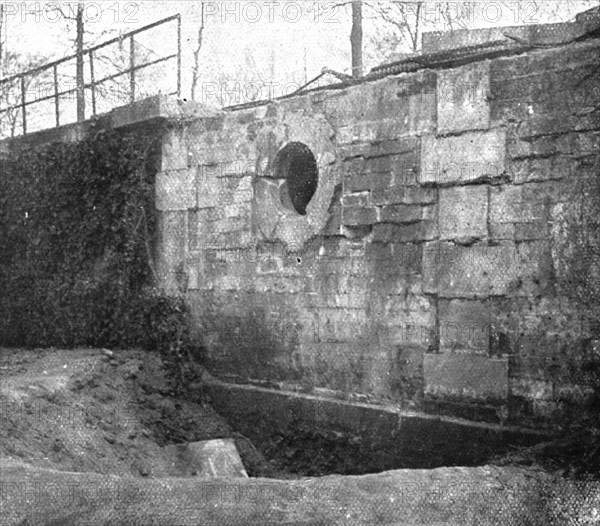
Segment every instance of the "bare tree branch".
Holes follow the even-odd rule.
[[[201,11],[200,16],[201,20],[198,32],[197,46],[195,50],[194,49],[193,60],[194,60],[192,74],[191,97],[192,100],[195,100],[196,89],[199,75],[199,57],[203,42],[203,34],[205,22],[204,17],[204,2],[201,2]]]

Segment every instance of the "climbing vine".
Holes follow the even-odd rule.
[[[173,351],[173,341],[181,341],[186,335],[187,308],[181,298],[169,296],[156,288],[156,273],[153,261],[153,241],[155,233],[154,202],[154,179],[158,141],[154,134],[125,134],[99,121],[84,140],[74,143],[57,143],[13,152],[2,160],[0,186],[0,344],[16,346],[95,346],[110,347],[141,346]]]

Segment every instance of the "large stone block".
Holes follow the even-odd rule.
[[[423,211],[421,206],[415,205],[409,205],[400,204],[396,205],[382,206],[380,221],[384,223],[394,223],[405,224],[418,222],[422,219]]]
[[[488,100],[489,84],[489,62],[480,62],[449,70],[443,70],[438,73],[437,96],[437,134],[453,133],[470,130],[488,129],[490,124],[490,109]]]
[[[505,401],[508,396],[508,359],[494,359],[481,356],[466,354],[424,354],[424,369],[425,394],[436,397],[465,398],[494,401]]]
[[[465,297],[483,297],[503,295],[525,296],[529,294],[539,294],[549,291],[553,280],[552,259],[548,241],[502,242],[492,244],[480,243],[470,246],[464,246],[441,242],[428,244],[423,252],[423,263],[424,287],[427,292],[436,292],[442,297],[448,298]]]
[[[353,193],[377,189],[383,189],[389,186],[392,180],[392,175],[389,173],[372,173],[368,174],[360,173],[356,173],[346,177],[344,181],[344,190],[348,193]]]
[[[186,142],[180,129],[174,129],[169,132],[162,141],[161,170],[171,170],[184,169],[188,167],[188,150]]]
[[[501,129],[494,129],[486,132],[470,132],[455,136],[441,137],[423,136],[421,146],[421,167],[419,178],[420,184],[442,184],[474,182],[482,179],[499,178],[504,172],[505,165],[506,131]]]
[[[377,222],[377,209],[373,207],[363,207],[356,206],[352,207],[342,207],[342,225],[352,226],[369,225]]]
[[[159,279],[162,286],[169,290],[175,290],[178,286],[178,275],[177,270],[181,267],[187,256],[188,239],[189,235],[187,227],[187,213],[184,211],[159,211],[157,215],[158,247],[158,267]]]
[[[159,172],[156,177],[156,209],[163,211],[170,211],[185,210],[195,208],[197,203],[196,180],[196,169],[182,169],[180,170],[171,170]]]
[[[522,186],[513,186],[504,185],[497,187],[490,187],[490,212],[489,216],[490,220],[490,234],[493,239],[514,239],[515,231],[515,223],[520,221],[523,215]]]
[[[196,181],[198,198],[197,203],[198,208],[208,208],[218,206],[223,201],[222,196],[222,184],[223,178],[220,177],[221,169],[220,165],[215,164],[213,165],[200,165],[197,169],[197,176]]]
[[[413,137],[409,136],[395,139],[384,139],[371,142],[355,144],[347,146],[342,146],[339,148],[340,156],[346,160],[359,157],[370,160],[387,156],[400,156],[411,155],[418,159],[420,143],[419,137]]]
[[[485,238],[487,233],[488,199],[488,185],[469,185],[459,187],[443,188],[439,190],[439,227],[440,239],[475,238]]]
[[[438,235],[437,221],[431,220],[427,220],[416,223],[403,225],[387,223],[388,224],[376,224],[373,228],[373,242],[396,243],[402,243],[415,242],[435,239]]]
[[[369,206],[369,192],[363,191],[364,192],[353,193],[344,195],[341,200],[343,206],[347,207],[360,206]]]
[[[434,204],[437,199],[437,189],[424,187],[400,185],[399,184],[384,188],[373,189],[370,194],[371,198],[371,204],[377,206],[382,205],[405,204]]]
[[[517,135],[518,130],[514,129],[509,138],[507,144],[507,154],[510,159],[521,158],[536,157],[540,158],[558,155],[579,155],[594,154],[600,150],[600,132],[596,131],[586,132],[578,132],[528,138],[524,140]],[[600,96],[600,89],[598,93]]]
[[[507,171],[511,176],[515,183],[520,184],[530,182],[538,182],[552,180],[568,179],[575,176],[577,172],[577,160],[566,157],[552,157],[548,158],[532,158],[510,161],[507,165]]]
[[[439,303],[439,322],[440,350],[445,351],[468,351],[487,355],[489,351],[490,317],[490,306],[487,301],[457,300],[447,300],[441,299]]]
[[[521,240],[526,239],[540,239],[548,237],[551,212],[556,204],[569,201],[569,193],[573,188],[572,181],[545,181],[513,186],[507,185],[490,188],[490,230],[492,238]]]
[[[516,286],[519,278],[529,277],[538,270],[538,263],[534,258],[535,254],[521,254],[514,243],[507,242],[494,245],[482,244],[463,246],[452,243],[436,242],[427,245],[424,251],[424,287],[427,292],[437,293],[442,297],[482,297],[507,294],[512,286]]]
[[[383,140],[435,131],[436,102],[435,83],[435,72],[420,72],[409,78],[388,78],[348,89],[339,95],[330,97],[322,104],[323,110],[337,126],[337,139],[340,144],[351,144],[357,142]]]

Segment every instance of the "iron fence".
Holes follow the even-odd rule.
[[[180,96],[181,88],[181,16],[177,14],[119,36],[101,44],[83,50],[81,54],[85,66],[84,89],[85,119],[121,105],[133,102],[138,98],[162,93]],[[77,77],[73,74],[79,54],[69,56],[0,80],[0,137],[13,136],[41,129],[76,121]],[[163,56],[138,41],[142,36],[168,24],[176,25],[176,47]],[[172,86],[173,76],[157,70],[176,60],[176,87]],[[111,46],[116,46],[112,53],[102,54]],[[170,41],[159,38],[161,48]],[[31,114],[34,107],[38,110],[36,114]],[[73,70],[68,66],[73,62]],[[148,74],[153,67],[153,75]],[[117,72],[110,72],[111,67]],[[125,76],[126,82],[120,81]],[[168,83],[161,87],[161,82]]]

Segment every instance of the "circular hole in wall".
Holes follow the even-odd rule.
[[[285,208],[292,210],[301,215],[306,215],[306,208],[315,193],[318,183],[318,169],[316,160],[314,155],[308,146],[300,142],[291,142],[278,152],[275,158],[273,174],[275,178],[285,180],[280,189],[281,201]]]

